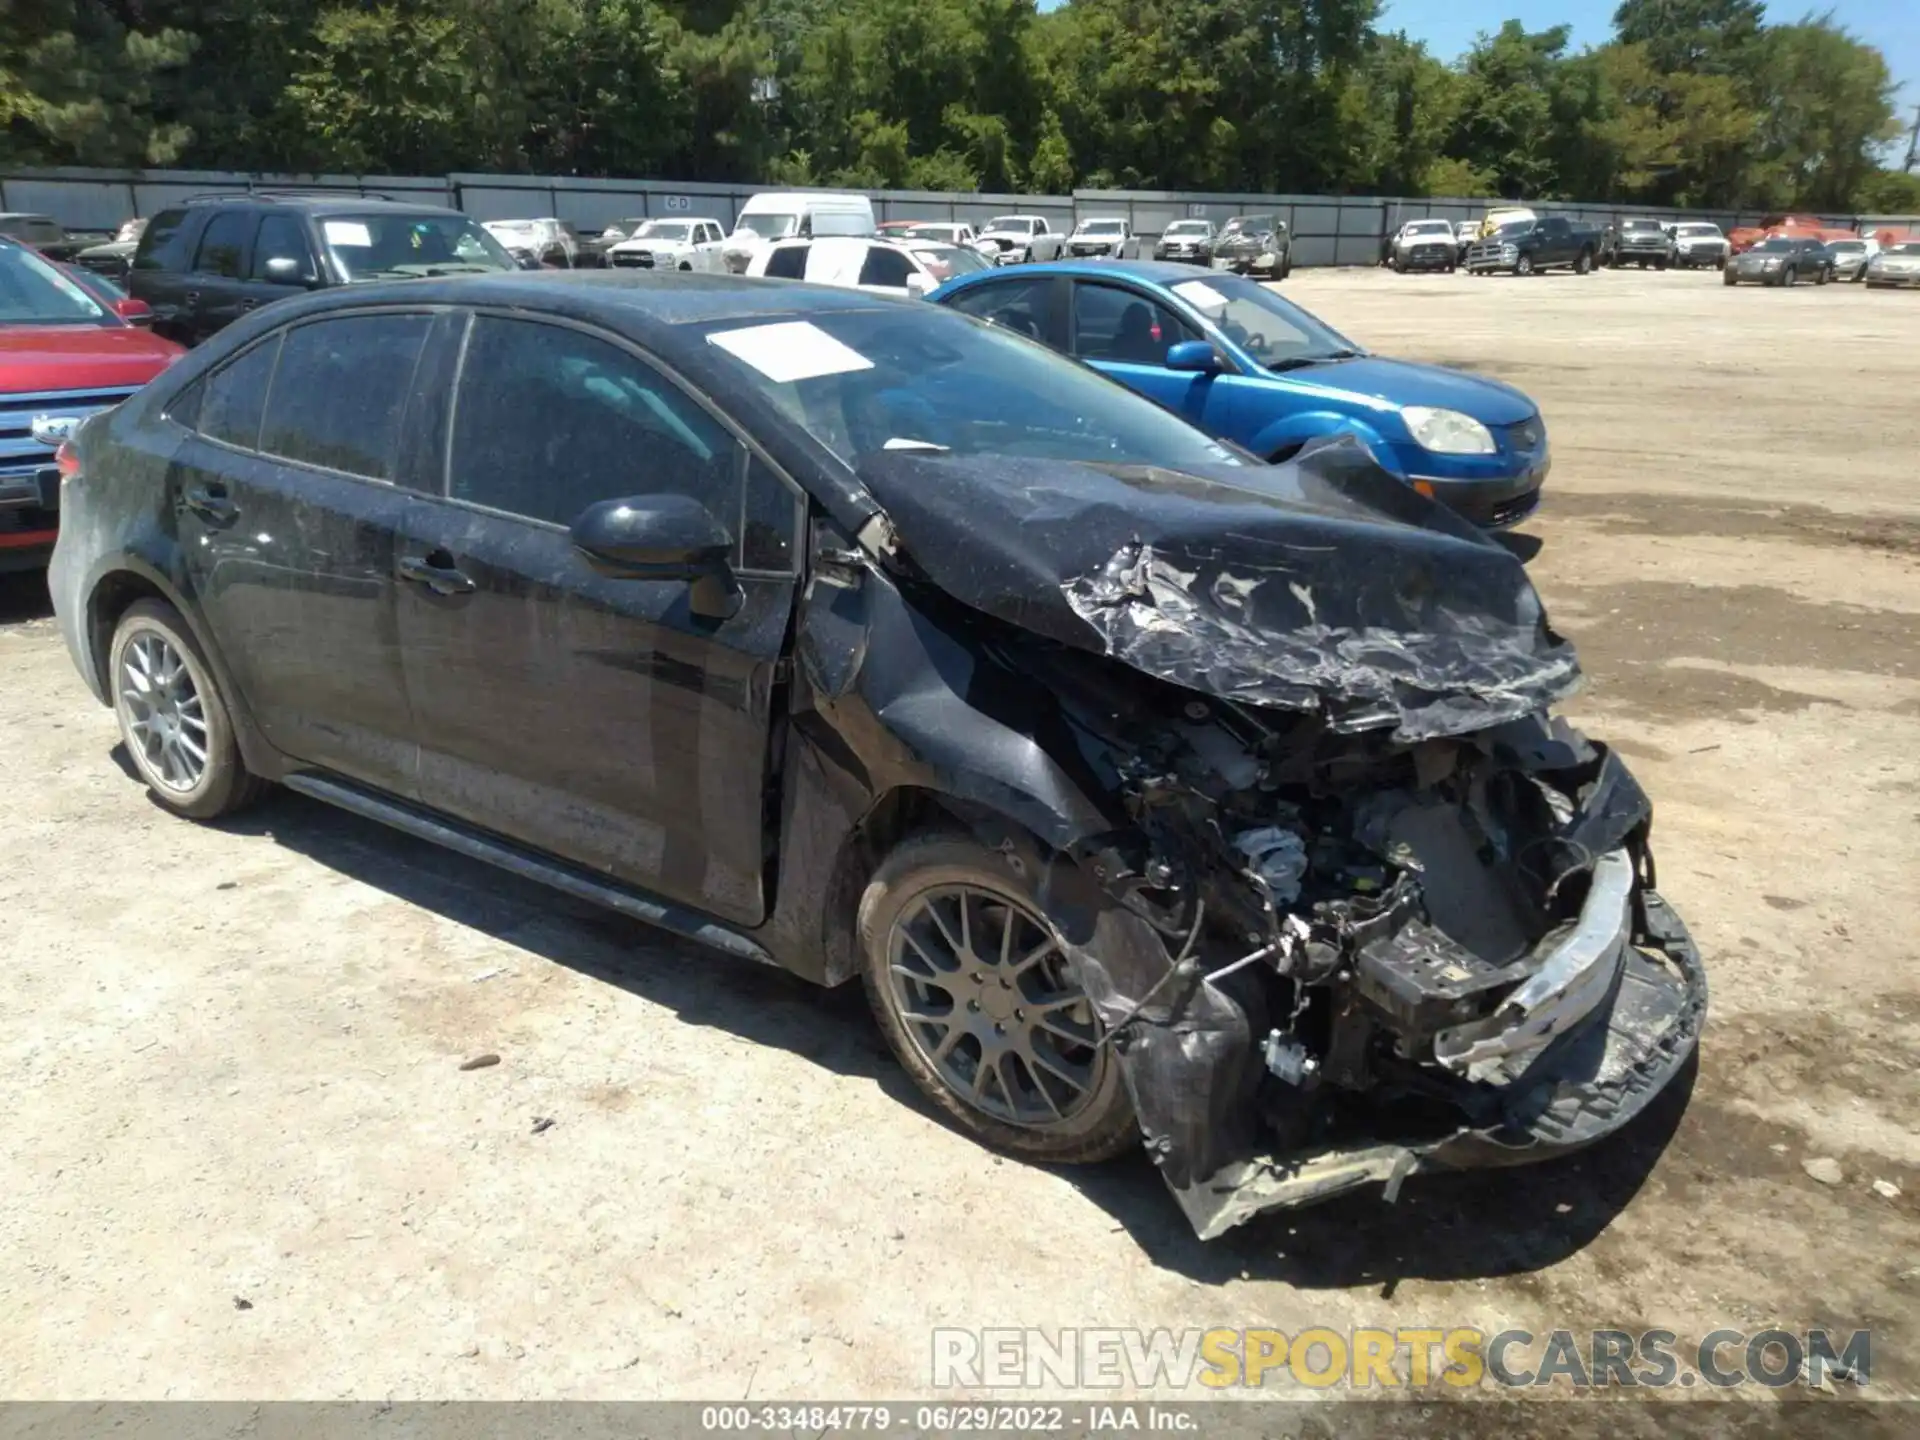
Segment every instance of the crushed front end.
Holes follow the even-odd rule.
[[[1121,1065],[1148,1148],[1200,1236],[1211,1237],[1263,1210],[1311,1202],[1429,1169],[1521,1163],[1576,1149],[1622,1127],[1688,1065],[1705,1014],[1705,975],[1683,925],[1655,890],[1649,800],[1616,755],[1549,715],[1579,682],[1578,664],[1513,554],[1384,473],[1358,443],[1333,441],[1286,464],[1174,475],[1134,468],[895,457],[866,471],[923,578],[975,612],[964,628],[983,668],[1025,678],[1027,734],[1087,802],[1051,825],[1039,899],[1077,968]]]
[[[1653,887],[1649,802],[1615,755],[1562,724],[1531,716],[1475,735],[1399,744],[1382,735],[1339,735],[1317,722],[1191,697],[1149,727],[1136,703],[1112,753],[1136,828],[1081,866],[1146,929],[1117,944],[1112,920],[1097,939],[1084,924],[1098,904],[1064,877],[1049,899],[1064,933],[1086,938],[1077,955],[1127,1075],[1148,1146],[1198,1233],[1208,1239],[1263,1210],[1307,1203],[1377,1182],[1393,1197],[1405,1177],[1423,1170],[1523,1163],[1580,1148],[1624,1126],[1685,1066],[1705,1015],[1705,975],[1683,925]]]

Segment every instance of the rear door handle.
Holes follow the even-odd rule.
[[[188,485],[183,492],[183,501],[188,508],[213,523],[224,524],[233,520],[238,514],[238,509],[224,485],[216,482]]]
[[[398,563],[398,574],[405,580],[424,585],[438,595],[447,596],[472,592],[476,587],[473,580],[455,567],[451,555],[443,550],[437,550],[425,556],[403,556]]]

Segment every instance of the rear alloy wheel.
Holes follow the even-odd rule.
[[[1035,903],[1031,881],[1008,856],[961,835],[927,834],[904,841],[877,870],[861,901],[857,919],[863,976],[870,1004],[892,1050],[925,1094],[962,1128],[989,1145],[1043,1163],[1093,1163],[1138,1144],[1138,1130],[1118,1065],[1072,961]]]
[[[182,616],[171,606],[159,601],[140,601],[128,609],[116,627],[109,655],[110,694],[126,747],[138,773],[162,806],[189,819],[212,819],[249,803],[260,791],[263,783],[246,771],[233,732],[231,720],[207,664]]]

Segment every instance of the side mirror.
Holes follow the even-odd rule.
[[[936,286],[936,282],[928,275],[918,272],[910,272],[906,280],[906,288],[910,296],[918,298],[928,296]]]
[[[714,620],[729,618],[738,608],[742,597],[731,570],[732,537],[700,503],[688,496],[666,494],[629,497],[595,503],[574,520],[570,532],[573,544],[597,573],[620,579],[691,582],[690,607],[695,615]]]
[[[125,297],[113,302],[111,309],[117,316],[130,324],[144,328],[152,326],[154,314],[151,308],[145,301],[132,297]]]
[[[1170,370],[1210,374],[1219,373],[1224,367],[1221,357],[1212,343],[1202,340],[1178,342],[1168,349],[1164,362],[1165,368]]]
[[[275,256],[266,260],[264,268],[264,277],[267,283],[295,287],[303,287],[311,283],[312,277],[301,260],[293,257]]]

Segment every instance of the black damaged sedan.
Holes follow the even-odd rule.
[[[207,821],[280,784],[742,956],[833,985],[858,978],[899,1061],[946,1116],[985,1143],[1037,1161],[1094,1161],[1144,1142],[1198,1233],[1210,1237],[1255,1213],[1439,1168],[1521,1163],[1581,1147],[1625,1125],[1686,1066],[1702,1024],[1706,982],[1683,925],[1653,888],[1649,802],[1614,753],[1547,715],[1579,673],[1516,559],[1338,442],[1278,468],[1244,461],[1149,402],[1024,338],[939,308],[784,282],[619,272],[420,281],[298,297],[242,320],[120,407],[87,423],[60,456],[64,520],[50,575],[60,626],[85,683],[115,711],[133,764],[163,807]]]

